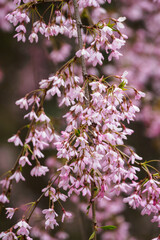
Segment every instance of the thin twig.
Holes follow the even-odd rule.
[[[35,202],[32,209],[31,210],[30,214],[29,215],[26,219],[26,222],[30,222],[29,221],[35,209],[42,198],[49,189],[54,183],[58,178],[60,174],[61,173],[59,173],[56,178],[52,181],[46,189]]]

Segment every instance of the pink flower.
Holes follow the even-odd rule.
[[[57,219],[49,220],[51,219],[47,219],[45,222],[45,229],[52,228],[50,229],[54,229],[55,226],[59,226],[59,225],[56,220]]]
[[[18,171],[14,171],[16,172],[9,178],[10,180],[15,179],[17,183],[21,180],[24,181],[25,181],[25,179],[20,171],[21,170],[16,170]]]
[[[34,103],[36,103],[39,108],[39,103],[40,99],[37,95],[33,95],[32,97],[28,99],[28,104],[31,105]]]
[[[14,233],[10,231],[10,232],[5,233],[5,232],[0,233],[0,238],[2,238],[2,240],[17,240],[18,239],[15,234],[16,233]]]
[[[153,197],[151,198],[156,197],[154,198],[159,198],[160,194],[160,187],[157,186],[159,186],[159,182],[153,179],[151,179],[147,181],[144,185],[145,188],[142,193],[149,192],[147,193]]]
[[[33,32],[32,32],[29,37],[30,38],[28,38],[31,43],[33,43],[34,39],[37,44],[38,40],[38,36],[37,33]]]
[[[89,195],[87,196],[91,196],[91,192],[89,188],[86,186],[82,189],[82,195],[84,196]]]
[[[160,227],[160,215],[156,215],[158,216],[154,216],[152,220],[150,221],[154,222],[158,222],[158,227]]]
[[[126,77],[128,74],[127,70],[126,72],[125,70],[121,76],[121,78],[120,78],[122,82],[125,82],[125,84],[128,84],[128,79],[127,81]]]
[[[57,195],[53,194],[55,195],[51,195],[51,197],[53,201],[54,202],[55,202],[59,199],[63,201],[66,201],[67,197],[65,194],[59,192],[57,193],[55,194]]]
[[[19,164],[23,167],[24,167],[26,163],[31,166],[32,165],[27,156],[21,156],[19,160]]]
[[[119,17],[117,20],[117,29],[121,30],[119,29],[124,28],[124,26],[122,22],[124,22],[126,19],[126,17]]]
[[[23,144],[21,140],[22,139],[20,139],[18,134],[15,134],[17,135],[13,135],[10,139],[9,137],[8,142],[14,142],[15,146],[21,145],[22,147],[23,145]]]
[[[32,108],[31,112],[30,112],[23,117],[25,118],[29,118],[31,121],[35,119],[36,121],[38,118],[36,114]]]
[[[113,190],[116,194],[118,197],[120,193],[123,192],[127,193],[130,189],[131,191],[131,186],[123,182],[119,184],[117,184],[114,186]]]
[[[137,209],[135,208],[139,207],[139,204],[140,206],[142,202],[142,198],[137,194],[132,194],[131,196],[123,199],[123,202],[127,203],[132,207],[134,208],[132,209]]]
[[[59,216],[58,215],[54,210],[53,208],[48,208],[50,209],[45,209],[41,212],[44,214],[45,214],[45,220],[46,218],[45,225],[45,229],[52,228],[50,229],[54,229],[54,226],[58,226],[58,224],[55,218],[55,217]]]
[[[112,43],[111,45],[113,50],[119,49],[125,44],[125,40],[120,39],[116,38],[115,38]]]
[[[33,176],[37,176],[35,177],[45,175],[47,171],[48,172],[49,171],[48,167],[39,165],[38,165],[32,169],[30,173],[32,177]]]
[[[5,194],[3,192],[0,196],[0,202],[5,203],[9,203],[9,201]]]
[[[58,97],[61,97],[61,92],[57,86],[53,86],[52,88],[47,91],[47,94],[51,94],[53,97],[56,93]]]
[[[89,63],[93,63],[91,64],[95,67],[97,64],[98,62],[101,66],[102,64],[102,60],[103,62],[104,58],[101,52],[92,50],[90,56],[88,60]]]
[[[24,109],[28,110],[28,105],[27,98],[25,97],[23,98],[22,98],[16,101],[16,105],[20,105],[20,108],[26,108]]]
[[[40,21],[36,21],[36,23],[35,21],[33,25],[34,31],[35,32],[37,33],[38,31],[43,35],[45,32],[46,24],[44,22]]]
[[[53,208],[48,208],[50,209],[45,209],[41,212],[44,214],[45,214],[45,218],[48,219],[52,220],[56,217],[58,216],[58,215]]]
[[[6,208],[7,212],[6,210],[7,218],[10,218],[10,220],[13,216],[16,210],[16,208]]]
[[[69,212],[67,212],[63,209],[62,222],[64,221],[64,218],[71,218],[72,216],[73,215]]]
[[[114,58],[119,59],[120,56],[122,56],[122,54],[115,50],[111,52],[108,58],[109,61],[113,60],[112,59],[112,57],[116,57]]]
[[[18,28],[17,26],[15,30],[18,32],[21,32],[26,33],[26,29],[24,25],[19,25]]]
[[[58,30],[58,26],[56,25],[49,25],[45,27],[45,34],[44,32],[45,36],[46,37],[49,39],[50,36],[58,35],[59,31]]]
[[[44,122],[45,121],[49,123],[50,121],[50,117],[49,119],[43,111],[42,111],[36,121]]]
[[[17,18],[20,23],[25,21],[27,23],[31,22],[30,21],[30,19],[25,11],[22,12],[19,8],[17,11],[17,14],[15,14]]]
[[[105,199],[109,201],[112,200],[105,195],[106,194],[107,186],[107,185],[103,183],[101,186],[101,188],[97,196],[98,198]]]
[[[68,97],[63,97],[62,101],[60,102],[59,106],[62,106],[64,103],[66,106],[70,106],[71,105],[70,98]]]
[[[110,35],[114,34],[113,33],[113,32],[112,28],[109,27],[105,25],[102,29],[102,33],[105,34],[103,33],[107,34],[106,33]]]
[[[130,161],[133,165],[135,161],[135,159],[140,160],[142,160],[142,157],[139,156],[135,153],[133,151],[128,161],[129,163]]]
[[[138,179],[136,171],[140,171],[141,170],[137,167],[132,166],[130,167],[129,168],[126,175],[125,174],[125,179],[128,178],[131,180],[134,180],[132,179],[137,180]]]
[[[135,93],[136,91],[135,99],[138,100],[142,97],[145,97],[146,95],[144,92],[136,90]]]
[[[48,185],[46,188],[42,189],[42,192],[45,192],[45,195],[46,197],[50,195],[52,198],[52,194],[54,197],[56,193],[56,190],[52,187],[51,186],[48,190]]]
[[[29,231],[31,228],[28,223],[24,220],[23,219],[17,223],[14,227],[14,229],[17,229],[18,227],[17,235],[23,235],[28,236],[29,235]]]
[[[44,156],[44,155],[35,145],[34,149],[33,154],[34,152],[34,156],[38,156],[38,158],[43,158]]]
[[[25,34],[22,32],[15,34],[14,37],[15,39],[17,36],[17,40],[18,42],[22,40],[22,42],[25,42],[26,40]]]
[[[90,57],[90,53],[84,48],[81,49],[76,52],[76,56],[79,57],[84,56],[84,58],[89,58]]]
[[[0,183],[4,189],[5,188],[8,189],[10,182],[11,181],[7,178],[6,178],[2,180],[1,179]]]

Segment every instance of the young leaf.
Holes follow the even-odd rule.
[[[104,226],[98,227],[104,230],[113,230],[117,228],[116,226],[110,225],[106,225],[108,226]]]
[[[89,239],[90,240],[92,240],[95,236],[95,230],[91,235]]]
[[[117,86],[123,90],[125,85],[127,84],[123,81],[118,85],[120,86]]]
[[[75,129],[75,134],[78,138],[80,135],[80,130],[79,129]]]

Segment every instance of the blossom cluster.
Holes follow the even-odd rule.
[[[74,57],[65,64],[54,74],[47,79],[42,79],[39,84],[39,89],[33,91],[16,101],[16,105],[29,112],[23,117],[31,122],[7,140],[23,148],[13,169],[6,174],[4,179],[0,181],[3,189],[0,199],[1,204],[8,203],[12,184],[14,179],[17,183],[21,180],[25,182],[25,178],[22,174],[23,169],[27,164],[31,168],[30,173],[31,177],[38,177],[46,175],[49,171],[49,167],[41,163],[45,157],[43,150],[49,148],[56,149],[60,165],[56,171],[56,177],[51,176],[47,186],[42,189],[42,194],[38,200],[32,203],[27,212],[25,217],[9,230],[0,234],[1,239],[18,239],[19,236],[23,236],[28,240],[31,228],[28,222],[38,203],[43,196],[49,198],[49,206],[41,211],[44,216],[46,230],[59,226],[58,213],[55,209],[55,203],[60,205],[62,215],[61,222],[72,217],[71,213],[66,211],[62,203],[75,194],[88,200],[88,212],[94,204],[112,201],[113,196],[119,196],[122,192],[129,195],[134,189],[134,193],[123,199],[133,208],[141,207],[143,214],[153,215],[152,222],[157,222],[160,227],[159,204],[160,188],[156,173],[150,173],[147,162],[143,162],[141,157],[136,154],[131,147],[124,144],[128,136],[134,132],[128,127],[128,123],[135,120],[136,115],[141,109],[134,103],[146,94],[128,86],[127,72],[117,75],[99,77],[95,75],[84,72],[83,65],[95,68],[97,64],[102,65],[104,61],[104,55],[108,53],[108,61],[111,61],[113,57],[117,59],[122,55],[119,51],[128,37],[120,31],[124,28],[125,17],[105,19],[89,25],[85,25],[79,22],[74,17],[75,9],[72,1],[64,1],[53,4],[46,8],[42,16],[39,11],[38,6],[46,1],[22,1],[15,1],[17,8],[5,18],[16,27],[16,39],[25,43],[27,34],[27,26],[31,21],[32,12],[32,31],[28,38],[31,43],[38,42],[38,33],[44,35],[48,40],[60,34],[72,38],[82,38],[82,44],[75,53]],[[46,99],[50,99],[55,96],[58,98],[59,107],[64,107],[68,109],[63,117],[66,124],[64,130],[57,134],[52,120],[45,112],[44,103]],[[79,0],[77,3],[81,12],[87,7],[99,8],[106,1],[100,0],[83,1]],[[7,209],[7,218],[12,218],[18,208],[8,208]],[[139,180],[137,174],[142,168],[148,175],[143,179]],[[27,127],[27,134],[25,138],[21,137],[22,131]],[[54,52],[49,56],[55,61]],[[80,24],[80,36],[79,33],[78,24]],[[124,221],[119,221],[121,226]],[[59,62],[64,61],[60,57]],[[130,99],[134,94],[134,100]]]
[[[19,7],[14,11],[10,13],[6,16],[6,19],[15,26],[16,33],[14,37],[19,41],[25,42],[27,30],[26,29],[26,25],[31,22],[30,15],[30,11],[34,12],[36,21],[32,22],[32,31],[28,38],[31,43],[38,42],[38,32],[48,38],[61,34],[70,38],[77,37],[77,30],[76,21],[71,17],[73,14],[73,7],[70,1],[68,4],[68,12],[66,13],[67,5],[66,1],[60,10],[54,9],[54,5],[51,4],[50,9],[50,17],[47,24],[43,19],[45,17],[38,12],[38,7],[34,8],[34,5],[42,3],[40,1],[36,2],[27,2],[21,5],[21,1],[16,2]],[[112,23],[108,23],[108,24],[104,21],[99,22],[93,26],[84,26],[83,39],[85,39],[84,44],[91,45],[86,49],[81,49],[75,54],[79,57],[83,54],[87,60],[87,62],[92,64],[96,66],[98,62],[101,66],[104,58],[99,49],[105,50],[107,54],[109,53],[108,61],[110,61],[114,56],[117,60],[122,54],[118,51],[125,43],[127,36],[121,33],[121,29],[124,28],[123,21],[127,18],[121,17],[117,19],[113,18],[110,19]],[[83,5],[80,0],[79,5],[83,10],[88,6],[100,7],[99,3],[103,4],[103,1],[83,1]],[[88,36],[88,32],[93,33]],[[68,13],[68,17],[64,16]],[[119,34],[117,36],[115,32]]]
[[[127,17],[125,32],[129,37],[127,44],[123,47],[121,52],[123,55],[123,61],[114,61],[114,64],[106,64],[103,68],[103,74],[114,74],[115,72],[120,74],[122,71],[126,70],[126,65],[129,73],[128,77],[130,81],[130,85],[132,85],[138,89],[146,93],[146,97],[141,103],[141,112],[137,115],[137,120],[142,122],[145,127],[144,131],[147,137],[152,138],[159,138],[160,134],[160,117],[159,102],[160,90],[159,77],[160,79],[159,64],[160,54],[158,50],[159,40],[155,37],[159,35],[159,28],[157,24],[159,17],[159,1],[142,0],[142,1],[137,0],[135,1],[120,0],[118,8],[120,15]],[[111,13],[109,11],[105,13],[105,10],[101,8],[97,8],[95,13],[91,16],[98,21],[103,15],[109,17]]]
[[[20,237],[22,237],[22,236],[26,238],[24,239],[31,240],[33,239],[30,237],[29,236],[29,232],[31,228],[28,223],[24,220],[22,218],[22,220],[18,222],[18,223],[14,225],[14,229],[18,229],[16,230],[16,234],[11,230],[6,232],[2,232],[0,235],[0,238],[3,240],[7,240],[11,239],[16,240]]]

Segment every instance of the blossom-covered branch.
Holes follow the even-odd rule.
[[[99,72],[95,74],[95,67],[104,63],[105,57],[110,61],[114,58],[118,59],[121,55],[120,48],[125,45],[127,37],[122,31],[126,17],[120,17],[116,19],[112,17],[106,17],[92,24],[87,23],[83,24],[83,14],[86,7],[97,8],[106,1],[97,0],[91,1],[46,1],[22,1],[16,1],[17,8],[5,17],[16,27],[16,39],[25,43],[29,24],[32,30],[28,38],[31,43],[38,42],[38,33],[49,39],[60,34],[66,37],[78,39],[78,50],[74,49],[74,56],[47,79],[42,79],[39,84],[39,89],[32,91],[16,102],[19,107],[30,111],[23,117],[29,119],[30,123],[13,135],[8,141],[22,147],[20,154],[12,170],[6,173],[1,182],[3,191],[0,197],[0,201],[3,205],[9,202],[13,180],[17,182],[26,180],[22,174],[23,169],[26,165],[33,166],[30,172],[31,177],[39,177],[44,176],[52,170],[47,166],[41,165],[45,156],[44,150],[48,148],[56,150],[56,163],[53,163],[57,177],[50,181],[46,187],[42,189],[42,195],[25,211],[20,221],[9,229],[0,234],[2,240],[23,238],[30,240],[32,232],[31,227],[28,223],[43,196],[48,198],[49,204],[41,212],[44,216],[44,230],[53,229],[66,219],[72,217],[71,213],[66,210],[62,203],[69,199],[78,203],[77,198],[84,199],[87,206],[86,213],[91,216],[93,228],[89,239],[96,239],[97,234],[103,230],[117,231],[120,226],[118,222],[113,225],[108,224],[102,225],[102,219],[98,219],[96,212],[101,208],[100,201],[105,202],[106,206],[113,202],[122,192],[130,196],[125,196],[123,201],[134,208],[142,207],[142,214],[153,214],[152,221],[160,223],[159,210],[160,184],[158,180],[159,172],[156,168],[151,166],[150,162],[142,161],[142,157],[138,156],[131,147],[126,145],[127,136],[134,132],[127,126],[136,119],[136,115],[140,110],[133,100],[138,100],[146,94],[128,85],[127,70],[121,74],[103,75]],[[59,107],[65,106],[66,111],[64,115],[65,125],[62,131],[58,133],[51,118],[46,114],[44,103],[55,96],[58,98]],[[5,208],[10,219],[19,208]],[[143,178],[138,179],[138,172],[142,169],[147,175]],[[22,141],[21,132],[24,128],[28,129],[26,136]],[[56,202],[61,210],[62,217],[59,221],[59,214],[56,209]],[[43,12],[38,8],[41,4],[45,6]]]

